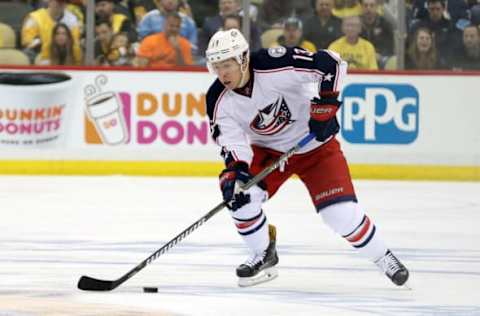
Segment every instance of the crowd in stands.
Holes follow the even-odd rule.
[[[398,58],[395,54],[396,38],[404,38],[405,69],[434,70],[480,70],[480,0],[404,0],[406,34],[400,34],[397,20],[397,0],[252,0],[248,12],[244,12],[242,0],[112,0],[95,0],[95,32],[94,53],[96,66],[162,67],[205,64],[204,53],[210,38],[218,29],[242,29],[243,18],[249,18],[251,51],[281,45],[290,47],[297,46],[310,51],[328,49],[338,52],[349,64],[349,68],[362,70],[395,69]],[[86,0],[0,0],[0,64],[67,65],[83,65],[85,57]]]

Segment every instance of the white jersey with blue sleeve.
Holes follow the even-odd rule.
[[[280,152],[284,152],[288,150],[309,133],[308,122],[310,118],[310,100],[323,92],[336,92],[340,91],[343,79],[346,75],[347,65],[336,53],[326,50],[321,50],[315,53],[309,52],[299,48],[286,48],[282,46],[268,49],[263,49],[251,54],[250,59],[251,79],[243,89],[228,90],[218,79],[211,85],[207,93],[207,111],[210,121],[211,134],[216,143],[222,148],[222,155],[227,165],[233,161],[244,161],[250,164],[253,157],[252,145],[264,147]],[[298,153],[304,153],[312,150],[324,144],[314,140],[301,149]]]

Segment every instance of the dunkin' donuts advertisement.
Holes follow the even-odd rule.
[[[162,71],[108,71],[66,70],[63,74],[43,72],[15,73],[6,73],[0,76],[0,87],[2,94],[0,101],[0,145],[21,148],[45,147],[59,149],[55,154],[63,158],[62,148],[75,151],[78,158],[103,157],[110,158],[112,150],[116,159],[139,159],[143,157],[150,159],[177,159],[181,157],[189,158],[188,154],[193,148],[199,155],[200,159],[217,156],[217,149],[210,136],[208,120],[206,112],[206,92],[214,78],[204,72]],[[139,157],[137,148],[149,153]]]
[[[203,90],[190,85],[173,84],[170,89],[165,81],[145,80],[140,84],[133,80],[131,86],[118,87],[119,79],[102,74],[85,83],[83,90],[84,96],[84,139],[86,144],[91,145],[120,146],[140,146],[144,147],[177,145],[196,146],[210,145],[209,127],[206,112],[205,97],[208,86]]]
[[[0,73],[0,146],[19,148],[55,147],[63,144],[68,130],[66,126],[69,108],[73,105],[68,95],[72,86],[72,78],[68,75],[61,73],[22,73]]]

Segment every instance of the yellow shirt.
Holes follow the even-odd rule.
[[[339,9],[333,8],[332,13],[334,15],[340,18],[342,18],[350,16],[357,16],[361,15],[363,11],[361,6],[358,2],[356,5],[352,7],[348,7],[340,8]]]
[[[123,23],[127,18],[125,15],[121,14],[113,14],[111,20],[112,29],[115,34],[119,32],[121,27]]]
[[[76,16],[78,20],[81,24],[83,24],[85,19],[84,13],[83,13],[81,8],[77,5],[69,3],[69,4],[66,5],[66,9]]]
[[[378,70],[378,67],[376,59],[376,52],[374,46],[368,41],[360,37],[358,41],[355,45],[348,43],[345,36],[343,36],[329,45],[328,49],[338,53],[342,59],[348,62],[348,68],[351,69]]]
[[[41,59],[49,59],[50,55],[49,51],[52,38],[52,31],[56,23],[51,17],[46,8],[42,8],[30,13],[23,24],[21,33],[22,37],[21,40],[23,48],[29,46],[35,38],[39,38],[42,44],[40,53]],[[65,9],[63,17],[58,21],[67,25],[71,32],[73,40],[73,53],[75,62],[79,64],[81,60],[80,37],[80,24],[75,16]]]

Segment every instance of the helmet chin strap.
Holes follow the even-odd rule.
[[[249,78],[247,78],[248,76],[246,75],[249,70],[249,61],[248,56],[245,61],[240,65],[241,77],[241,79],[237,87],[237,88],[241,88],[244,87],[247,82]]]

